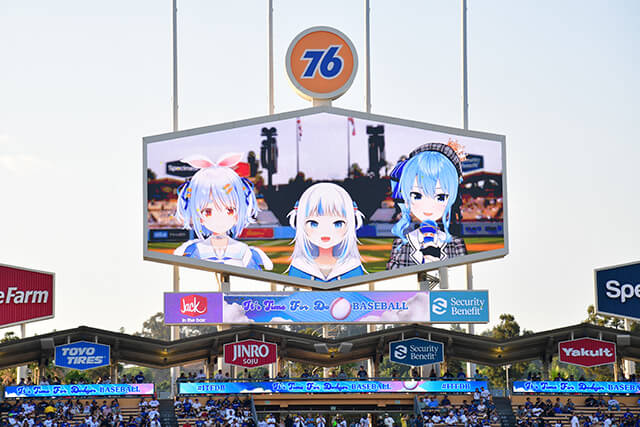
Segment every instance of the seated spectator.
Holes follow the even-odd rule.
[[[588,396],[585,400],[585,406],[590,407],[594,407],[598,404],[597,403],[596,399],[592,396]],[[640,403],[640,400],[639,401]]]
[[[575,405],[571,399],[572,398],[568,398],[567,402],[565,406],[565,412],[568,413],[573,413],[574,409],[575,409]]]
[[[426,402],[429,408],[437,408],[439,405],[439,403],[436,397],[437,396],[434,396]]]
[[[443,399],[441,400],[440,405],[446,407],[451,406],[451,404],[450,400],[449,400],[447,395],[444,395]]]
[[[610,411],[613,410],[619,411],[620,409],[620,405],[618,401],[612,396],[608,401],[607,404],[608,408]]]
[[[484,387],[481,387],[480,392],[481,397],[485,399],[489,398],[491,395],[491,394],[488,389],[484,389]]]
[[[453,412],[449,412],[448,416],[444,419],[445,424],[450,425],[454,425],[458,422],[458,418],[455,416]]]

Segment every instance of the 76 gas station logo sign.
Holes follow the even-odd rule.
[[[335,29],[328,27],[313,27],[304,31],[295,37],[288,49],[285,61],[287,73],[290,81],[300,96],[308,100],[316,99],[327,100],[333,100],[342,95],[352,85],[357,69],[357,54],[354,46],[347,36]]]

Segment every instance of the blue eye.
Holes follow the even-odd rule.
[[[319,224],[318,223],[318,222],[314,220],[310,220],[306,222],[308,223],[307,224],[312,228],[317,228]]]
[[[446,194],[437,194],[436,196],[436,200],[439,202],[444,202],[448,199],[448,195]]]
[[[410,192],[410,196],[412,200],[418,200],[422,199],[422,194],[421,194],[417,192]]]
[[[345,221],[341,220],[337,220],[339,221],[335,221],[334,224],[333,224],[336,229],[340,229],[346,224]]]

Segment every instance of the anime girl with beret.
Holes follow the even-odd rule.
[[[174,251],[174,255],[200,259],[223,264],[260,270],[264,269],[269,270],[273,269],[273,264],[263,251],[255,247],[250,247],[242,242],[235,240],[249,224],[254,222],[258,212],[257,203],[252,183],[247,178],[240,178],[232,168],[243,158],[241,153],[225,154],[216,164],[203,156],[193,156],[181,161],[199,169],[190,180],[179,189],[176,217],[186,229],[194,230],[197,238],[186,242]]]
[[[364,217],[346,191],[338,185],[330,183],[319,183],[311,186],[304,192],[294,208],[288,215],[291,226],[295,229],[294,248],[288,272],[290,276],[328,282],[366,274],[361,262],[356,234],[356,230],[362,226]]]
[[[454,141],[449,141],[449,144],[429,143],[421,146],[412,152],[407,160],[399,162],[391,173],[393,198],[401,209],[401,218],[391,229],[396,238],[393,243],[387,269],[391,269],[437,261],[468,254],[463,238],[450,235],[449,229],[452,215],[452,207],[457,199],[459,185],[462,181],[462,171],[461,162],[464,158],[461,145]]]

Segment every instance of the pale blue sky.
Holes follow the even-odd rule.
[[[142,261],[141,137],[171,130],[171,0],[105,1],[0,0],[0,176],[3,192],[0,262],[57,272],[57,319],[28,325],[28,334],[85,325],[109,329],[139,330],[143,321],[162,308],[162,292],[171,288],[171,267]],[[506,258],[474,266],[476,288],[490,290],[492,324],[503,311],[513,313],[522,326],[537,331],[577,323],[585,318],[587,305],[593,303],[593,268],[640,260],[638,177],[640,84],[637,79],[640,54],[640,3],[635,1],[469,0],[469,63],[470,129],[506,135],[511,252]],[[371,1],[372,113],[453,126],[461,126],[460,39],[460,1]],[[179,0],[180,127],[184,129],[267,114],[266,1],[230,1]],[[291,39],[307,26],[330,25],[348,34],[363,57],[363,1],[274,1],[275,103],[277,113],[309,106],[292,91],[284,75],[284,54]],[[333,105],[350,109],[363,110],[363,67],[350,91]],[[212,274],[183,270],[183,290],[211,289]],[[451,271],[452,288],[464,288],[464,274],[458,268]]]

